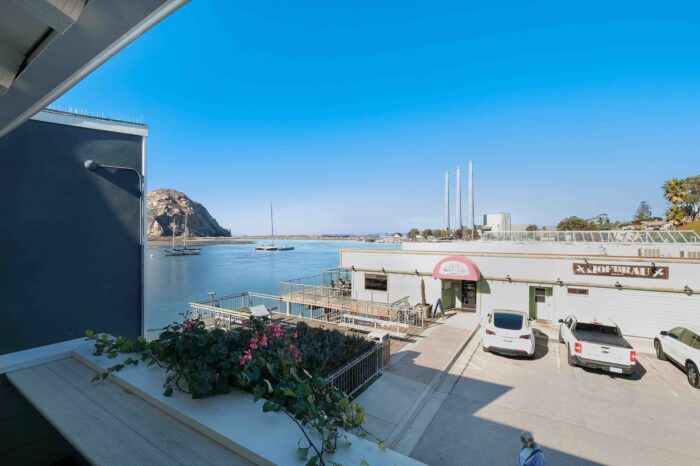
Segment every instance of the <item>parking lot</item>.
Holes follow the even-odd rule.
[[[700,464],[700,446],[697,439],[700,428],[700,390],[689,387],[684,373],[669,362],[660,361],[652,354],[638,352],[637,372],[630,377],[614,376],[601,372],[568,366],[564,346],[555,339],[539,334],[535,360],[518,359],[483,352],[477,336],[463,356],[466,366],[443,393],[444,400],[411,452],[411,456],[429,464],[452,465],[475,464],[515,464],[520,445],[518,436],[522,430],[531,430],[544,450],[549,464],[564,465],[597,464],[628,465],[677,465]]]

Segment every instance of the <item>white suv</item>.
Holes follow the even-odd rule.
[[[523,356],[534,358],[535,350],[535,339],[530,323],[528,315],[521,311],[503,310],[496,310],[488,315],[487,321],[484,326],[484,331],[482,347],[484,351],[490,352],[490,351],[508,355]]]
[[[663,360],[670,359],[683,368],[687,375],[688,381],[690,385],[696,388],[700,388],[700,375],[697,368],[700,364],[700,331],[694,328],[676,327],[668,331],[661,331],[659,336],[654,339],[654,345],[658,359]]]

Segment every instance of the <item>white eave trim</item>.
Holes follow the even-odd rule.
[[[145,126],[124,122],[92,118],[92,117],[47,111],[42,111],[31,118],[32,120],[78,127],[129,134],[145,137],[148,135],[148,128]]]
[[[142,35],[159,22],[190,1],[188,0],[169,0],[125,34],[96,56],[59,85],[16,118],[4,128],[0,128],[0,138],[40,111],[63,94],[110,58]]]

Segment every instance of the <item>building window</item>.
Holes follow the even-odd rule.
[[[538,303],[545,303],[546,301],[546,289],[544,288],[535,288],[535,302]]]
[[[387,285],[388,281],[387,279],[387,275],[377,274],[365,274],[365,289],[368,290],[383,291],[387,291]]]
[[[568,294],[579,295],[587,295],[589,294],[589,290],[588,289],[576,288],[568,288],[567,290]]]

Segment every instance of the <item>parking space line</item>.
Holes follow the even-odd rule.
[[[671,387],[666,378],[662,373],[656,366],[656,364],[652,358],[643,357],[642,360],[647,363],[649,367],[653,368],[654,371],[659,377],[674,397],[679,398],[679,394]]]
[[[557,343],[555,347],[556,349],[556,357],[557,373],[560,373],[561,366],[560,359],[560,348],[559,350],[560,345],[558,344]]]

